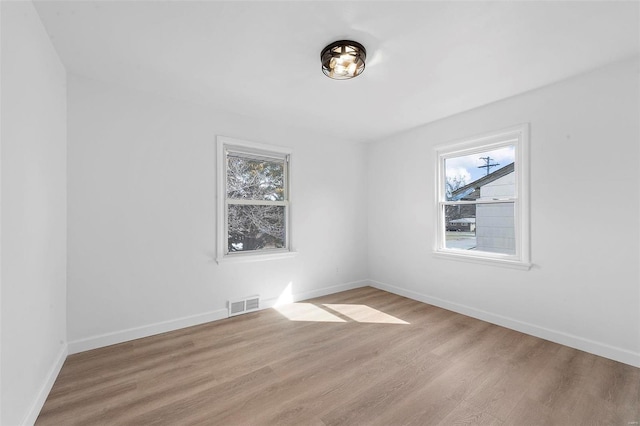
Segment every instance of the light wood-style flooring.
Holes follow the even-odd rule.
[[[501,425],[637,425],[640,420],[640,369],[368,287],[364,287],[276,309],[270,309],[69,356],[37,420],[37,425],[452,425],[456,424]]]

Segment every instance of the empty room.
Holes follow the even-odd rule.
[[[110,1],[0,0],[0,425],[35,425],[640,425],[640,3],[636,1]]]

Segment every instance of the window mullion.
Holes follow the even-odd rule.
[[[482,200],[480,199],[472,201],[441,201],[440,204],[443,205],[466,205],[489,204],[513,203],[517,202],[517,198],[502,198],[500,199],[488,199]]]
[[[287,206],[289,202],[285,200],[281,201],[261,200],[239,199],[233,199],[227,198],[227,205],[249,205],[272,206]]]

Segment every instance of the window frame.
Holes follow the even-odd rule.
[[[292,150],[285,147],[270,145],[222,136],[217,136],[217,244],[216,263],[259,261],[291,257],[297,254],[291,249],[291,158]],[[266,205],[283,206],[285,210],[285,248],[233,252],[228,251],[228,204],[245,205]],[[275,201],[253,200],[236,200],[227,198],[227,158],[228,152],[263,158],[271,158],[284,161],[284,188],[285,200]]]
[[[529,124],[526,123],[504,129],[435,146],[436,171],[435,190],[436,225],[434,255],[440,258],[508,267],[526,270],[530,269],[530,239],[529,172]],[[445,187],[446,179],[445,160],[466,155],[485,152],[489,150],[511,145],[515,146],[515,193],[513,197],[504,197],[497,200],[453,201],[446,200],[446,192]],[[445,205],[486,204],[495,204],[498,203],[513,203],[514,207],[515,255],[489,252],[454,249],[446,247],[446,226]]]

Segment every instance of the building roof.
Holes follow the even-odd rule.
[[[454,201],[463,200],[477,200],[480,196],[480,188],[502,177],[514,172],[514,164],[513,162],[495,171],[453,191],[450,200]]]
[[[476,219],[472,217],[468,217],[470,218],[463,218],[452,220],[449,221],[449,223],[469,224],[477,222],[476,221]]]

